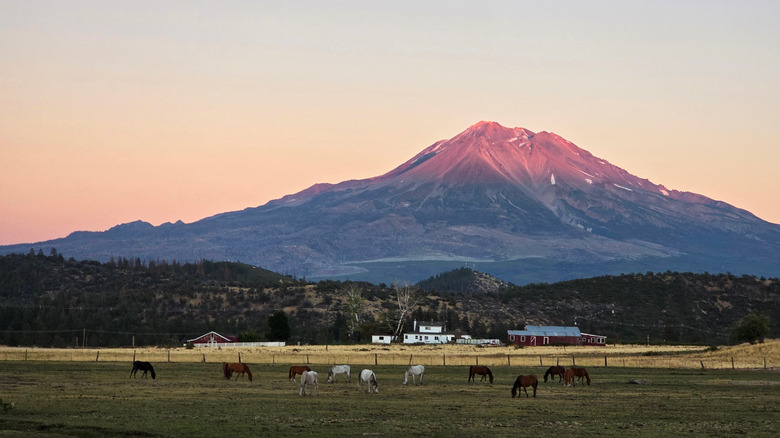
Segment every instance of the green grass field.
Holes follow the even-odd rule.
[[[286,365],[250,364],[255,380],[225,381],[218,363],[156,363],[157,379],[129,379],[130,363],[0,361],[0,398],[16,406],[0,413],[0,436],[80,437],[131,436],[241,437],[246,436],[516,436],[554,437],[565,436],[777,436],[780,429],[780,371],[640,369],[632,368],[588,368],[592,378],[591,386],[564,387],[561,383],[541,383],[543,368],[494,367],[495,384],[467,383],[467,367],[427,366],[424,386],[401,386],[404,366],[373,366],[380,383],[378,396],[357,388],[357,375],[362,366],[353,367],[353,382],[325,383],[328,366],[312,366],[320,375],[320,392],[312,397],[299,397],[297,384],[288,381]],[[510,389],[516,375],[534,373],[541,378],[537,398],[511,399]],[[643,384],[627,384],[636,379]]]

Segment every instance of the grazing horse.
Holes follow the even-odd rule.
[[[153,367],[150,362],[142,361],[134,361],[132,369],[130,373],[130,376],[135,378],[136,375],[139,370],[143,371],[142,378],[147,377],[147,372],[149,372],[152,379],[156,379],[156,374]]]
[[[305,371],[311,371],[310,367],[303,365],[305,366],[291,366],[289,370],[289,377],[290,381],[295,381],[295,377],[297,374],[301,374]]]
[[[313,390],[316,389],[318,394],[318,373],[314,371],[304,371],[301,375],[301,381],[299,395],[306,396],[306,387],[309,386],[309,395],[312,395]]]
[[[565,368],[561,366],[550,366],[544,375],[544,382],[548,382],[548,376],[552,377],[553,381],[556,374],[559,378],[559,382],[561,382],[564,376]]]
[[[416,385],[415,376],[420,376],[420,385],[422,385],[425,368],[421,365],[413,365],[415,366],[410,366],[404,375],[403,384],[406,385],[408,384],[408,377],[411,375],[413,379],[413,384]]]
[[[242,363],[223,363],[223,373],[225,378],[229,380],[234,372],[238,373],[235,379],[233,379],[237,381],[238,377],[243,377],[245,373],[251,383],[253,379],[252,373],[249,368],[246,364]]]
[[[375,374],[372,370],[365,369],[360,372],[359,378],[359,385],[366,384],[367,389],[367,393],[369,393],[373,390],[374,393],[378,394],[378,385]]]
[[[330,370],[326,382],[331,383],[335,382],[337,374],[346,374],[348,381],[351,381],[351,373],[349,365],[334,365]]]
[[[536,397],[537,388],[538,380],[536,375],[519,375],[516,380],[511,391],[513,399],[516,395],[521,396],[521,393],[518,392],[521,388],[526,394],[527,399],[529,396],[526,388],[530,386],[533,387],[533,397]]]
[[[474,381],[476,381],[475,376],[477,374],[482,375],[480,381],[484,381],[486,377],[489,377],[489,381],[492,385],[493,381],[493,375],[490,369],[486,366],[470,366],[469,377],[469,382]]]
[[[577,377],[577,381],[582,381],[583,376],[585,378],[588,386],[590,385],[590,378],[586,369],[577,367],[571,367],[566,369],[564,376],[565,386],[576,386],[575,384],[574,377]]]

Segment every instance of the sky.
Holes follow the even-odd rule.
[[[780,222],[780,2],[772,1],[372,1],[0,1],[0,244],[31,243],[62,237],[79,230],[99,231],[140,219],[156,225],[181,220],[188,223],[220,213],[258,206],[313,185],[377,176],[391,170],[438,140],[450,138],[481,120],[557,134],[628,172],[672,189],[695,192],[747,210],[772,223]]]

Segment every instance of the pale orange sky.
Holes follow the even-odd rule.
[[[138,219],[157,224],[182,220],[189,223],[214,214],[257,206],[317,183],[372,177],[392,169],[435,141],[453,136],[480,120],[556,133],[633,174],[674,189],[695,192],[743,208],[770,222],[780,223],[780,30],[780,2],[770,1],[591,1],[531,2],[517,1],[343,2],[202,2],[8,1],[0,1],[0,244],[28,243],[63,237],[76,230],[100,231]]]

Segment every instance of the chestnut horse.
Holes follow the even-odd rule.
[[[565,386],[576,386],[575,384],[574,377],[577,377],[578,382],[583,380],[581,379],[585,376],[588,387],[590,384],[590,378],[587,371],[583,368],[575,367],[570,367],[565,370],[564,376]]]
[[[303,374],[304,371],[311,371],[311,370],[308,366],[304,365],[305,366],[291,366],[289,370],[289,377],[290,381],[295,381],[295,376],[298,374]]]
[[[484,381],[486,377],[489,377],[489,381],[492,385],[493,381],[493,375],[490,369],[486,366],[470,366],[469,377],[469,382],[474,381],[476,381],[475,374],[478,374],[482,376],[480,381]]]
[[[234,372],[238,373],[234,381],[246,374],[250,382],[252,381],[253,377],[251,372],[249,368],[246,364],[242,363],[223,363],[223,373],[225,378],[229,380]]]
[[[147,377],[147,372],[149,372],[152,379],[156,379],[156,374],[153,367],[150,362],[140,361],[134,361],[132,369],[129,375],[134,378],[139,370],[143,371],[142,378]]]
[[[544,382],[548,382],[548,376],[552,377],[554,382],[554,377],[557,375],[559,378],[559,382],[561,382],[564,376],[565,368],[561,366],[550,366],[544,375]]]
[[[529,396],[526,388],[530,386],[533,387],[533,397],[536,397],[537,388],[538,380],[536,375],[519,375],[516,380],[511,391],[513,399],[516,395],[521,396],[521,394],[519,391],[521,388],[526,394],[527,399]]]

